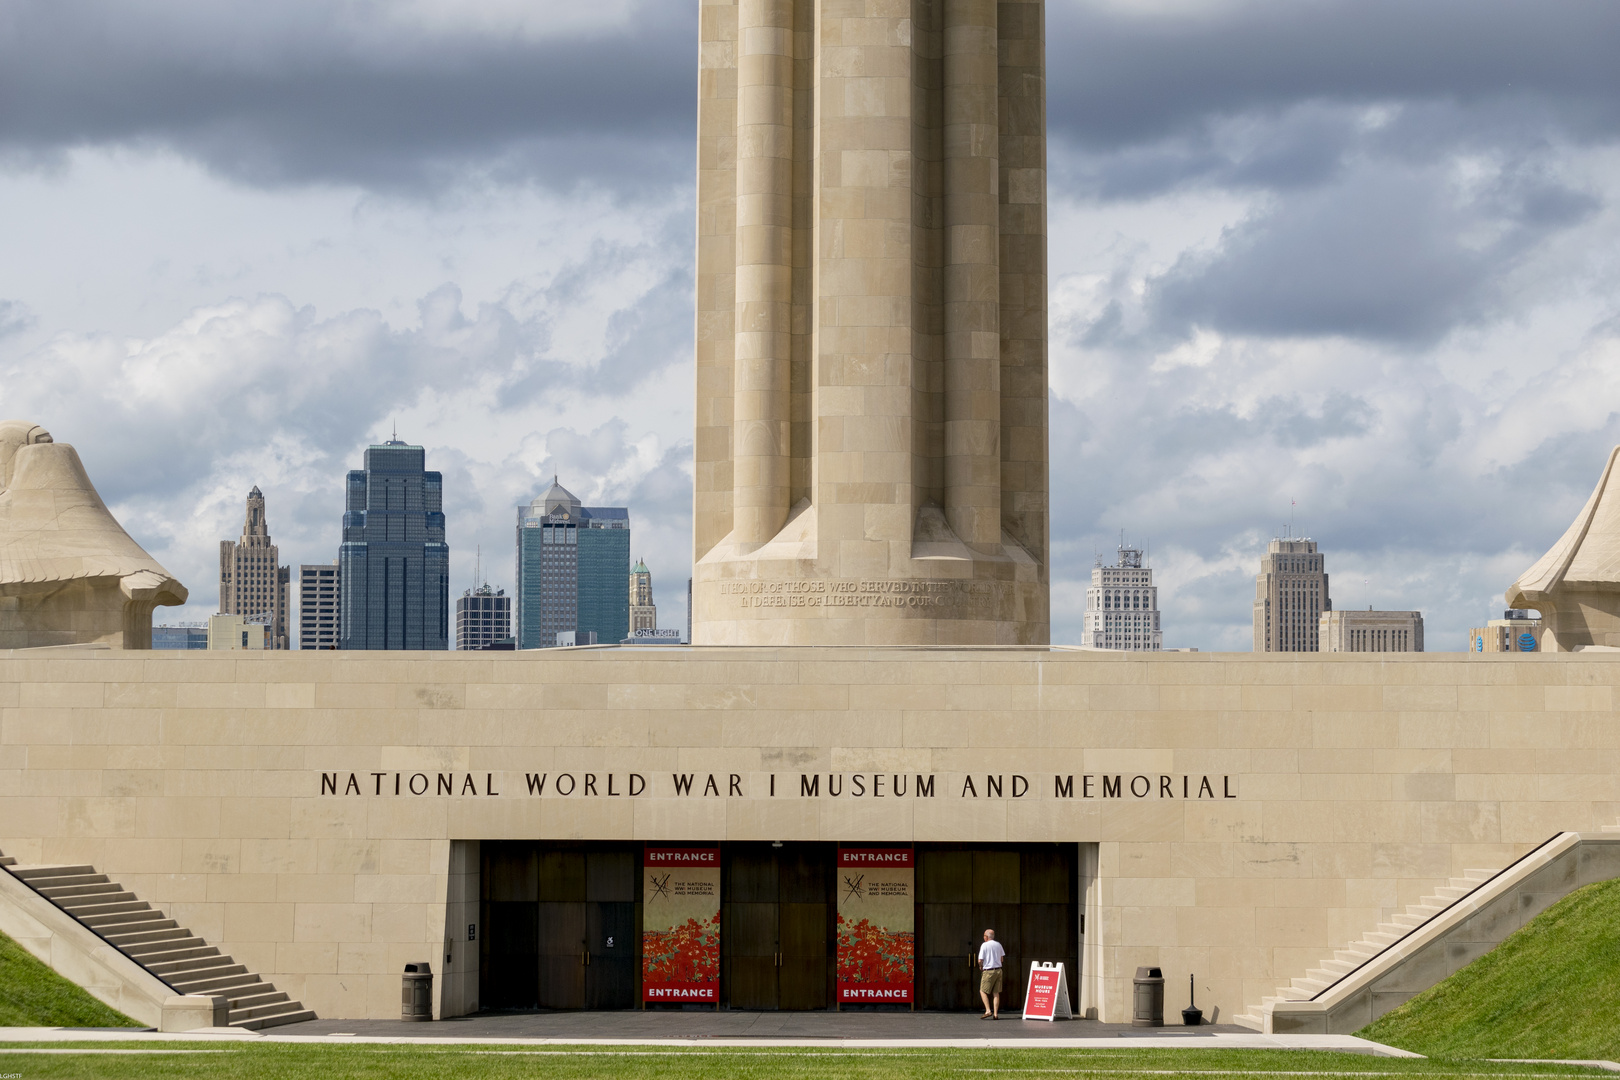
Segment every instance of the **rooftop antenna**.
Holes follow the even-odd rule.
[[[481,545],[475,546],[475,571],[474,590],[476,591],[481,584]]]

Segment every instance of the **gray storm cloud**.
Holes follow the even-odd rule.
[[[467,170],[564,186],[584,181],[630,189],[667,182],[673,170],[688,167],[695,112],[696,4],[644,2],[622,26],[586,27],[550,36],[447,32],[445,26],[408,28],[383,19],[357,20],[349,5],[320,2],[131,5],[102,0],[72,5],[24,1],[0,13],[0,145],[16,154],[46,157],[67,147],[100,143],[169,146],[236,180],[261,186],[336,181],[382,190],[438,189],[459,181]]]

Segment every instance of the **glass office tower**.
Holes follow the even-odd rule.
[[[553,647],[558,633],[595,631],[597,643],[617,643],[629,634],[629,597],[625,582],[629,567],[630,525],[627,508],[586,507],[555,480],[549,491],[517,509],[517,645],[518,649]]]
[[[441,473],[425,471],[425,449],[393,439],[366,450],[363,470],[351,471],[347,479],[347,498],[339,560],[341,647],[345,649],[404,650],[447,650],[449,646],[448,548],[445,539]]]

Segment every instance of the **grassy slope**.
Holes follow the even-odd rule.
[[[97,1000],[77,985],[59,976],[8,937],[0,933],[0,1026],[134,1027],[140,1025]]]
[[[1457,1058],[1503,1058],[1620,1059],[1620,879],[1584,887],[1548,909],[1497,948],[1358,1033],[1363,1037],[1427,1055]]]
[[[105,1053],[23,1056],[0,1046],[0,1075],[17,1074],[30,1080],[395,1080],[517,1080],[939,1080],[1044,1080],[1077,1075],[1086,1080],[1137,1076],[1144,1080],[1225,1080],[1272,1075],[1278,1080],[1341,1078],[1345,1080],[1400,1080],[1424,1077],[1592,1076],[1591,1071],[1552,1066],[1521,1066],[1370,1057],[1365,1055],[1291,1050],[1151,1050],[933,1049],[921,1050],[721,1049],[662,1050],[604,1047],[507,1047],[259,1044],[222,1046],[218,1043],[134,1056]],[[159,1049],[151,1042],[140,1044],[142,1050]]]

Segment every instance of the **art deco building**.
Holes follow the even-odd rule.
[[[448,550],[442,506],[442,474],[425,470],[425,448],[395,439],[367,449],[363,469],[349,472],[340,557],[340,646],[345,649],[394,650],[448,650],[450,643],[448,576]]]
[[[558,633],[595,633],[597,642],[617,642],[628,636],[630,603],[625,583],[630,561],[630,520],[626,507],[586,507],[555,478],[549,491],[517,509],[517,610],[516,645],[521,650],[556,646]]]
[[[653,598],[650,572],[642,559],[631,568],[629,584],[630,628],[632,636],[637,630],[652,630],[657,628],[657,611]]]
[[[1324,560],[1315,541],[1309,539],[1283,538],[1271,540],[1256,579],[1256,594],[1253,609],[1253,650],[1257,652],[1320,652],[1320,615],[1332,609]]]
[[[1354,610],[1324,611],[1319,618],[1320,652],[1424,652],[1423,613],[1416,611],[1375,611],[1370,608],[1366,611]]]
[[[299,650],[327,650],[340,648],[341,635],[340,583],[341,575],[338,563],[335,559],[331,564],[301,565],[299,569]]]
[[[219,613],[236,615],[264,625],[271,649],[289,649],[288,615],[290,580],[290,567],[278,565],[278,547],[272,543],[267,525],[264,496],[256,485],[247,496],[245,523],[239,541],[222,541],[220,545],[220,586]]]
[[[1112,649],[1138,651],[1159,651],[1162,647],[1162,634],[1157,606],[1157,588],[1153,583],[1152,569],[1145,567],[1142,550],[1120,546],[1116,566],[1106,567],[1099,562],[1092,572],[1092,584],[1088,587],[1081,648],[1090,649]]]

